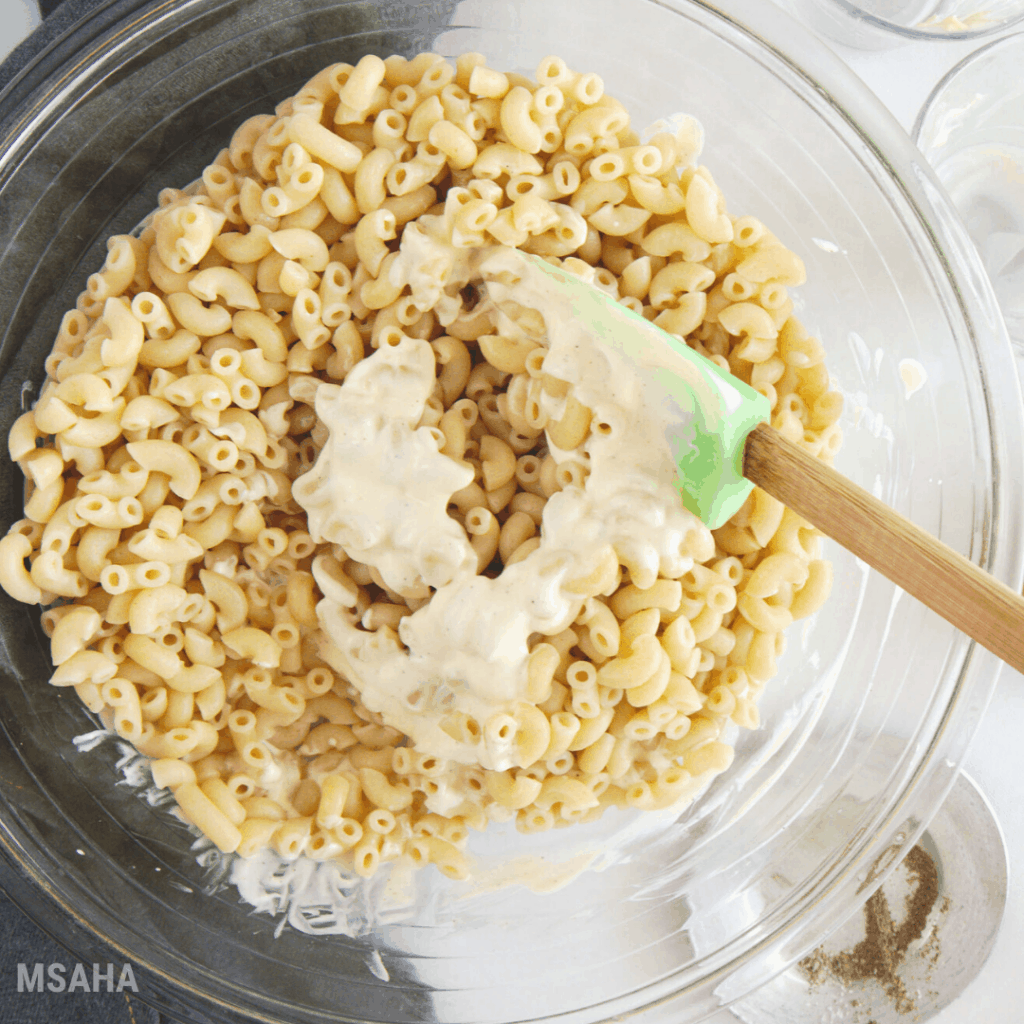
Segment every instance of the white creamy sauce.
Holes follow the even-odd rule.
[[[390,981],[390,975],[383,961],[379,950],[374,949],[367,960],[367,966],[371,973],[379,979],[385,982]]]
[[[912,395],[922,388],[927,379],[927,374],[921,363],[911,358],[905,358],[900,361],[898,365],[899,374],[904,384],[905,398],[909,399]]]
[[[74,737],[72,741],[76,749],[80,753],[88,752],[98,747],[108,739],[116,736],[113,730],[103,729],[98,729]]]
[[[564,887],[593,865],[599,855],[598,851],[582,853],[564,860],[551,861],[539,856],[527,855],[511,858],[482,871],[475,871],[472,877],[471,888],[461,899],[467,899],[498,891],[513,885],[519,885],[537,894],[552,893]]]
[[[447,503],[453,493],[473,481],[473,468],[439,454],[436,436],[426,427],[418,427],[435,380],[435,355],[428,341],[405,337],[398,347],[382,346],[372,357],[357,363],[341,387],[321,386],[316,393],[317,416],[331,429],[331,440],[312,470],[296,482],[294,494],[307,510],[311,535],[342,545],[351,558],[375,566],[390,588],[403,593],[423,584],[439,588],[459,574],[475,570],[476,558],[460,525],[447,515]]]
[[[640,586],[652,583],[659,573],[675,578],[714,553],[709,530],[680,504],[674,458],[665,434],[674,410],[660,396],[653,374],[615,350],[572,315],[573,304],[560,285],[516,250],[496,246],[483,249],[454,248],[446,240],[443,217],[424,217],[406,227],[392,274],[409,284],[417,307],[434,310],[442,324],[450,323],[460,309],[459,289],[484,280],[498,333],[515,337],[521,330],[501,309],[509,300],[542,313],[547,331],[544,371],[572,384],[572,392],[608,430],[592,432],[576,452],[551,451],[555,458],[585,459],[590,471],[583,487],[569,486],[551,496],[544,509],[538,549],[493,579],[476,574],[476,557],[463,528],[445,512],[452,494],[472,481],[472,469],[439,452],[440,435],[421,423],[437,372],[429,343],[405,336],[394,345],[385,344],[358,364],[341,385],[321,384],[314,404],[330,436],[314,468],[294,484],[293,495],[306,508],[313,539],[340,544],[350,557],[373,566],[394,590],[416,596],[435,590],[428,604],[401,620],[399,638],[360,629],[354,611],[326,598],[317,609],[331,644],[323,655],[358,688],[366,706],[412,739],[417,751],[499,771],[516,765],[515,739],[459,741],[440,728],[445,715],[464,711],[483,727],[495,714],[510,714],[525,695],[530,634],[556,634],[569,626],[582,609],[582,599],[567,591],[565,583],[593,572],[611,544]],[[544,394],[542,400],[552,420],[560,417],[567,399]],[[686,361],[667,353],[661,361],[675,369]]]

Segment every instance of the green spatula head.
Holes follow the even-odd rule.
[[[743,475],[744,446],[751,429],[771,416],[768,399],[669,333],[614,300],[611,296],[564,270],[533,256],[530,261],[553,278],[571,299],[574,316],[605,344],[642,369],[654,386],[648,391],[664,404],[666,436],[678,470],[678,481],[683,505],[712,529],[719,527],[742,506],[753,486]]]

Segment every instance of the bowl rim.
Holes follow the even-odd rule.
[[[886,33],[905,43],[935,41],[973,41],[1012,29],[1024,20],[1024,11],[1003,20],[983,25],[976,29],[933,31],[915,26],[906,26],[862,10],[849,0],[810,0],[821,8],[838,8],[838,13],[848,19]]]
[[[994,372],[994,364],[1002,360],[1013,367],[1010,345],[992,290],[967,235],[933,172],[878,99],[821,42],[786,13],[760,0],[647,0],[680,14],[697,7],[734,27],[761,46],[805,84],[857,133],[879,167],[885,167],[944,265],[946,278],[983,372],[988,433],[992,449],[992,530],[979,554],[984,567],[1019,589],[1024,572],[1021,475],[1004,467],[1024,463],[1024,411],[1016,373]],[[890,847],[906,816],[906,804],[912,794],[921,811],[919,827],[906,833],[900,848],[909,850],[956,780],[956,768],[995,687],[1001,666],[995,656],[964,640],[958,681],[944,718],[927,752],[890,808],[872,841],[840,870],[793,929],[769,928],[766,938],[725,961],[701,986],[711,998],[711,990],[734,967],[748,963],[757,954],[771,952],[772,974],[781,972],[838,924],[834,912],[835,897],[856,872],[882,850]],[[88,89],[90,78],[116,57],[129,29],[139,24],[147,28],[164,16],[203,7],[210,0],[111,0],[85,20],[92,23],[89,37],[75,52],[78,63],[66,72],[44,66],[60,47],[53,43],[15,78],[16,84],[43,75],[25,94],[16,130],[54,110],[64,90]],[[165,986],[176,998],[195,989],[116,943],[64,901],[26,855],[20,857],[21,839],[3,822],[0,834],[1,855],[14,858],[54,902],[53,911],[70,914],[85,931],[120,952],[158,978],[157,993]],[[626,1016],[672,1011],[672,1004],[693,995],[689,987],[679,992],[666,991]],[[762,984],[766,979],[739,974],[727,1001],[739,999],[755,981]],[[884,870],[855,893],[860,902],[847,903],[851,915],[886,876]],[[123,27],[118,13],[108,23],[92,20],[117,8],[145,12]],[[237,1007],[204,991],[196,1006],[234,1012]],[[969,727],[952,738],[945,734],[956,711]],[[0,185],[3,180],[4,154],[15,134],[0,139]],[[274,1020],[248,1006],[251,1019]],[[58,40],[62,45],[71,42],[76,26]],[[602,1005],[602,1012],[617,1013],[613,1000]],[[976,291],[963,286],[969,272]],[[0,93],[0,105],[10,90]]]

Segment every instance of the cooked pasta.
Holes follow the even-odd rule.
[[[775,671],[786,625],[819,609],[832,581],[815,529],[758,490],[714,536],[698,523],[682,536],[675,557],[652,561],[627,539],[603,545],[561,585],[568,615],[530,633],[516,686],[484,716],[435,679],[403,694],[405,719],[371,707],[365,680],[333,647],[337,621],[374,657],[404,655],[414,623],[452,578],[495,580],[532,567],[545,550],[548,506],[586,492],[597,442],[622,428],[549,360],[548,322],[512,289],[500,301],[477,282],[450,284],[421,242],[428,237],[451,252],[518,246],[588,280],[770,397],[773,426],[825,461],[838,450],[841,397],[829,387],[822,346],[795,320],[788,289],[803,282],[803,263],[752,216],[732,217],[710,172],[697,162],[693,120],[642,143],[596,74],[576,74],[553,56],[538,65],[537,84],[488,68],[480,55],[463,55],[455,66],[427,54],[332,65],[274,111],[246,121],[193,188],[166,191],[139,236],[111,238],[108,259],[61,325],[38,404],[11,429],[10,454],[26,473],[25,515],[0,542],[0,581],[14,599],[45,605],[57,685],[74,686],[87,708],[153,760],[153,781],[172,790],[183,815],[223,851],[337,859],[362,877],[400,856],[460,880],[471,871],[466,830],[513,818],[526,834],[594,819],[607,807],[661,809],[691,796],[732,761],[726,727],[757,728],[757,696]],[[394,488],[422,504],[423,562],[405,572],[384,532],[337,525],[310,511],[317,467],[339,430],[321,414],[328,395],[355,394],[370,365],[392,367],[392,388],[419,411],[407,432],[442,469],[430,484],[400,477]],[[402,723],[429,720],[435,742],[419,742]],[[440,549],[458,554],[451,573],[439,576]],[[396,384],[404,360],[417,361],[415,373]]]

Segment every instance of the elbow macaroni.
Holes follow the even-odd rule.
[[[60,330],[40,400],[11,427],[8,452],[26,473],[26,517],[0,540],[0,582],[23,603],[72,602],[48,613],[54,685],[67,686],[152,761],[155,784],[172,789],[181,813],[220,849],[249,857],[268,844],[285,856],[337,857],[362,876],[401,854],[457,879],[467,875],[466,826],[511,818],[527,833],[597,816],[606,806],[662,807],[729,766],[732,748],[720,740],[725,722],[757,728],[756,695],[775,670],[786,625],[821,608],[832,580],[815,530],[758,490],[683,576],[661,577],[609,545],[592,572],[565,583],[580,609],[572,626],[532,642],[522,698],[486,721],[453,712],[440,725],[451,736],[515,751],[512,769],[489,770],[425,755],[362,704],[359,691],[321,659],[320,599],[349,610],[380,645],[400,644],[404,620],[429,600],[429,589],[397,591],[340,545],[315,543],[290,488],[325,443],[313,409],[318,383],[344,379],[371,350],[412,337],[429,340],[438,375],[421,427],[473,479],[453,495],[449,513],[471,544],[478,574],[502,571],[535,549],[547,499],[586,481],[585,443],[592,432],[612,429],[543,366],[543,320],[525,307],[498,323],[477,295],[446,295],[438,279],[434,308],[417,307],[395,274],[397,239],[422,216],[443,216],[454,246],[515,245],[581,271],[597,265],[596,284],[770,394],[779,427],[819,457],[832,458],[839,441],[840,396],[829,389],[821,345],[794,319],[786,289],[804,281],[803,263],[752,217],[731,218],[709,172],[695,166],[691,125],[640,144],[596,75],[575,75],[557,58],[544,58],[533,83],[487,68],[478,54],[452,67],[430,54],[332,66],[292,103],[242,126],[194,196],[172,192],[140,239],[112,238],[108,259]],[[549,417],[541,397],[561,403]]]

